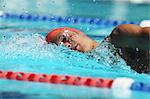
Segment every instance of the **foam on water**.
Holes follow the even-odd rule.
[[[2,37],[0,41],[0,69],[3,70],[7,70],[22,71],[26,72],[45,73],[68,74],[70,74],[84,76],[98,76],[111,77],[112,79],[112,74],[111,76],[108,74],[115,73],[121,76],[121,74],[125,76],[127,72],[129,77],[132,73],[132,77],[139,74],[130,69],[130,67],[126,65],[126,63],[120,57],[113,55],[114,52],[110,49],[106,43],[101,43],[99,48],[95,50],[96,52],[93,59],[92,57],[91,59],[90,55],[71,50],[61,45],[59,46],[54,45],[56,44],[47,44],[44,39],[45,37],[37,33],[35,34],[24,35],[22,34],[15,34],[8,38],[6,37]]]
[[[30,60],[31,61],[40,61],[45,60],[46,64],[49,63],[52,65],[54,65],[58,63],[59,62],[59,65],[68,65],[72,66],[76,65],[81,66],[79,65],[84,65],[87,63],[85,62],[84,62],[85,64],[82,64],[82,61],[88,60],[85,58],[88,58],[84,54],[70,50],[63,46],[57,46],[54,44],[46,44],[46,43],[43,36],[38,34],[34,34],[32,35],[26,35],[28,36],[20,35],[14,35],[10,38],[9,39],[5,39],[1,40],[1,44],[0,49],[2,53],[1,54],[2,58],[6,60],[6,59],[9,60],[9,59],[14,61],[15,59],[18,63],[19,59],[21,63],[23,59],[27,60],[25,62]],[[56,63],[53,61],[55,61],[59,61]],[[76,62],[73,61],[76,60]],[[88,63],[90,63],[89,61]],[[79,62],[81,63],[78,63]]]

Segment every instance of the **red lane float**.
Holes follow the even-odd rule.
[[[113,81],[112,79],[108,79],[96,78],[84,77],[74,76],[62,75],[50,74],[52,75],[43,74],[39,74],[29,73],[21,72],[5,71],[1,71],[0,69],[0,79],[9,79],[21,81],[39,82],[51,83],[56,84],[64,84],[68,85],[83,86],[97,87],[102,88],[111,88]]]

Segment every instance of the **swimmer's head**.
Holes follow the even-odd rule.
[[[58,45],[60,45],[60,44],[65,46],[73,50],[78,50],[76,51],[84,52],[89,51],[93,49],[97,46],[97,43],[91,39],[82,32],[78,30],[73,28],[63,27],[62,28],[58,28],[53,30],[47,34],[46,39],[47,43],[54,43]]]

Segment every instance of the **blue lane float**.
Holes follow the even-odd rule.
[[[99,18],[88,18],[73,16],[68,16],[64,17],[58,16],[49,16],[51,17],[47,16],[32,15],[30,14],[18,14],[4,13],[4,14],[0,16],[0,17],[8,19],[8,18],[13,19],[25,20],[30,21],[48,21],[52,22],[65,23],[77,24],[78,23],[84,24],[88,24],[100,26],[116,26],[120,24],[138,24],[139,26],[140,22],[138,21],[133,21],[117,20],[111,20]]]
[[[130,88],[132,90],[143,91],[150,92],[150,84],[146,84],[141,82],[134,82]]]

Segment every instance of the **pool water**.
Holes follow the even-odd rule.
[[[20,71],[37,73],[52,74],[57,74],[74,75],[84,77],[95,77],[108,78],[127,77],[132,78],[137,81],[141,81],[147,83],[150,81],[150,76],[146,74],[139,74],[132,70],[123,62],[117,64],[120,66],[106,66],[106,64],[101,62],[97,62],[96,60],[92,59],[88,59],[87,55],[79,52],[73,51],[68,49],[63,46],[57,46],[53,44],[46,44],[44,39],[48,31],[52,30],[51,29],[63,26],[68,26],[73,27],[85,32],[89,36],[93,39],[100,42],[111,33],[111,30],[115,27],[111,26],[103,27],[99,27],[95,25],[85,24],[70,24],[53,22],[53,23],[46,22],[40,21],[25,21],[14,19],[9,19],[1,18],[0,35],[0,51],[3,53],[0,53],[1,58],[0,59],[0,69],[7,71],[9,70],[14,71]],[[1,97],[16,97],[31,98],[35,97],[38,98],[43,97],[66,98],[106,98],[114,97],[115,98],[126,98],[139,97],[139,93],[142,97],[146,97],[150,94],[139,92],[132,92],[128,90],[118,96],[116,91],[114,91],[107,89],[103,89],[83,87],[78,87],[62,85],[45,84],[39,83],[23,82],[3,80],[0,80],[1,86]],[[100,93],[105,93],[101,96]],[[109,59],[105,61],[110,61]],[[89,95],[85,94],[89,93]]]
[[[51,15],[64,16],[73,16],[88,17],[97,18],[97,17],[109,19],[126,20],[135,21],[139,20],[139,21],[143,20],[147,20],[150,19],[150,6],[148,3],[142,4],[133,4],[126,2],[115,2],[115,0],[73,0],[40,0],[42,1],[34,0],[25,0],[27,1],[22,0],[18,1],[19,0],[0,0],[0,10],[11,13],[30,13],[38,15],[46,15],[53,16]],[[20,5],[18,10],[18,6],[15,5]],[[128,0],[124,0],[122,1],[126,1]]]
[[[129,68],[124,61],[119,62],[118,64],[113,66],[109,66],[104,62],[100,61],[98,63],[96,59],[89,59],[87,55],[79,52],[73,51],[68,49],[63,46],[57,46],[53,44],[45,45],[45,37],[48,32],[55,28],[67,26],[68,27],[76,28],[82,31],[92,38],[100,43],[103,39],[109,35],[114,27],[113,25],[99,25],[83,23],[69,23],[53,21],[29,20],[18,19],[12,18],[0,18],[0,70],[9,71],[18,71],[38,73],[51,74],[57,74],[74,75],[84,77],[90,77],[109,78],[114,79],[120,77],[126,77],[134,79],[136,81],[141,81],[145,83],[150,83],[150,76],[147,74],[139,74]],[[25,99],[36,98],[51,98],[58,99],[62,98],[67,99],[73,98],[74,99],[78,98],[85,99],[109,98],[120,99],[124,98],[127,99],[147,99],[149,96],[149,92],[145,92],[126,90],[115,90],[104,88],[79,87],[66,85],[41,83],[23,82],[12,80],[8,80],[0,79],[0,98],[21,98]],[[115,10],[110,10],[106,9],[106,13],[96,13],[96,11],[91,10],[99,8],[98,1],[94,7],[95,8],[89,8],[88,12],[77,9],[91,4],[87,2],[85,3],[81,2],[79,6],[75,1],[69,10],[69,12],[67,8],[63,8],[64,12],[62,13],[58,11],[56,13],[49,11],[48,13],[48,7],[43,10],[37,10],[38,6],[30,10],[34,4],[36,0],[33,0],[31,5],[25,4],[19,9],[17,13],[28,13],[32,12],[32,14],[58,15],[67,16],[74,15],[88,17],[99,17],[109,19],[111,18],[114,19],[132,20],[139,21],[143,19],[148,19],[150,14],[132,14],[135,16],[131,16],[132,11],[125,14],[114,14],[114,16],[108,15],[111,13],[115,13]],[[12,6],[8,6],[10,2],[4,0],[0,2],[0,3],[5,5],[2,10],[13,13],[18,9],[15,7],[12,10]],[[115,4],[111,2],[111,6],[107,4],[101,3],[101,9],[108,8],[114,8]],[[139,9],[138,11],[149,12],[142,9],[150,10],[148,5],[140,7],[133,5]],[[135,12],[135,8],[129,4],[125,4],[129,10],[131,7]],[[110,53],[108,50],[101,49],[103,55],[105,52]],[[56,1],[60,5],[56,0],[53,5],[55,10],[57,8]],[[47,0],[42,2],[40,6],[44,5]],[[106,55],[106,62],[112,61],[108,59]],[[92,13],[93,11],[93,16],[88,13]],[[12,0],[13,3],[16,0]],[[121,15],[123,17],[117,17]],[[67,11],[67,13],[63,13]],[[120,11],[124,13],[126,12]],[[136,15],[140,15],[139,17]]]

